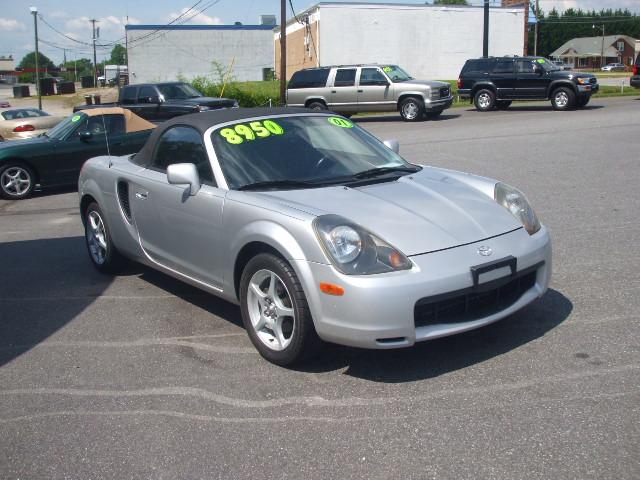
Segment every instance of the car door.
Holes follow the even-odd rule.
[[[500,58],[495,61],[490,74],[490,78],[492,82],[496,87],[497,91],[497,97],[500,99],[505,99],[514,98],[514,85],[515,81],[514,64],[514,60],[509,58]]]
[[[154,86],[148,85],[144,85],[139,88],[137,101],[134,112],[138,115],[148,120],[160,120],[159,116],[160,102],[159,94]]]
[[[357,95],[355,86],[357,69],[355,68],[340,68],[336,69],[333,78],[332,86],[330,87],[329,104],[329,109],[339,112],[352,112],[357,110]]]
[[[101,115],[86,116],[80,121],[78,127],[63,140],[55,142],[50,161],[46,163],[42,173],[43,178],[52,179],[52,183],[69,184],[76,183],[83,163],[90,158],[107,154],[107,147],[105,133],[105,129]],[[85,136],[88,132],[91,136]]]
[[[360,68],[360,73],[358,81],[358,111],[382,111],[396,108],[396,103],[394,99],[392,84],[380,69],[376,67]]]
[[[544,69],[532,59],[516,59],[515,64],[516,78],[514,86],[514,96],[518,98],[546,98],[546,91],[549,80]]]
[[[130,186],[132,193],[132,213],[141,246],[151,260],[198,281],[218,288],[222,283],[222,260],[226,254],[221,247],[223,208],[226,191],[217,188],[201,134],[190,126],[177,125],[164,132],[157,142],[150,166],[139,173]],[[166,168],[173,163],[192,163],[196,165],[202,185],[196,196],[189,195],[189,186],[168,184]]]

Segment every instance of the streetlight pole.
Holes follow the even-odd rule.
[[[94,88],[98,87],[97,77],[98,77],[97,69],[96,46],[96,29],[95,24],[97,20],[93,19],[89,20],[92,24],[92,35],[93,47],[94,69]]]
[[[35,59],[36,81],[36,88],[38,99],[38,108],[42,111],[42,102],[40,85],[39,62],[38,32],[37,25],[37,7],[29,7],[34,19],[35,45]]]
[[[489,0],[484,0],[484,15],[483,38],[483,57],[488,58],[489,42]]]
[[[604,65],[604,44],[605,30],[605,26],[603,23],[602,25],[598,27],[595,23],[592,27],[593,29],[600,28],[602,31],[601,51],[600,60],[600,67],[602,68]]]
[[[286,103],[286,41],[286,0],[281,0],[281,18],[280,41],[280,104],[283,105]]]

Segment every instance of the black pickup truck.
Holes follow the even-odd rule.
[[[592,94],[597,92],[599,88],[596,76],[588,73],[565,71],[547,59],[540,57],[491,57],[467,60],[458,78],[458,94],[463,98],[470,98],[479,111],[508,108],[513,100],[550,100],[554,110],[566,110],[576,107],[584,107],[589,101]]]
[[[180,115],[215,109],[238,107],[238,102],[233,99],[207,97],[190,85],[183,82],[165,82],[160,83],[134,84],[125,86],[121,89],[118,102],[95,105],[82,105],[74,107],[74,112],[85,109],[118,106],[125,108],[145,119],[155,122],[161,122]]]

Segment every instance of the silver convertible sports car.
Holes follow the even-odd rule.
[[[106,156],[89,159],[83,166],[79,181],[80,206],[90,258],[99,270],[113,273],[125,258],[136,260],[241,306],[243,321],[252,343],[266,359],[283,366],[312,355],[323,340],[358,347],[384,349],[410,346],[414,343],[470,330],[505,318],[544,294],[551,276],[551,245],[547,229],[541,225],[524,195],[512,186],[474,175],[408,163],[398,153],[398,142],[391,140],[384,143],[345,118],[331,113],[288,108],[284,109],[228,109],[178,117],[157,127],[138,154],[118,157]]]

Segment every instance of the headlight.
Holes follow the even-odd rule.
[[[197,109],[199,112],[211,110],[209,106],[199,105],[198,104]]]
[[[494,197],[497,202],[511,212],[523,225],[526,231],[531,235],[540,230],[541,226],[539,221],[533,209],[525,196],[522,192],[515,188],[503,183],[497,183],[494,190]]]
[[[409,259],[399,251],[384,241],[360,226],[337,215],[325,215],[315,219],[313,223],[314,229],[320,243],[335,267],[344,274],[373,274],[410,269],[412,265]]]
[[[581,84],[588,84],[589,82],[588,83],[588,78],[577,78],[578,83]]]

